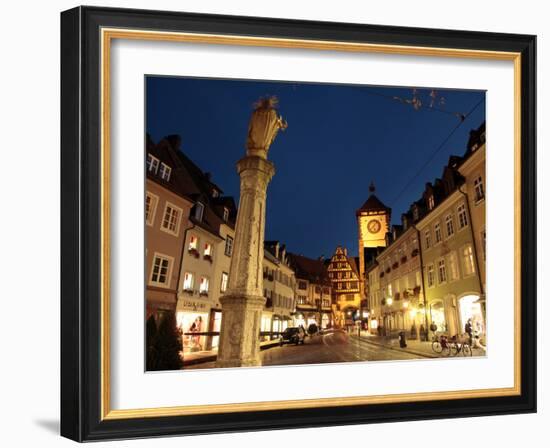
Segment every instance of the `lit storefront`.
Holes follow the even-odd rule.
[[[177,314],[177,322],[183,333],[182,340],[184,353],[200,351],[205,350],[206,344],[206,337],[198,334],[196,335],[192,333],[201,333],[207,331],[207,325],[209,313],[207,312],[179,311]]]
[[[262,313],[260,331],[263,333],[267,333],[271,332],[272,314]],[[261,341],[265,341],[270,339],[270,336],[267,334],[263,335],[261,335]]]
[[[331,314],[325,313],[322,314],[321,323],[321,328],[325,329],[331,326],[331,322],[330,315]]]
[[[431,324],[435,324],[437,327],[437,331],[442,332],[447,332],[447,325],[445,317],[445,310],[443,301],[439,300],[430,304],[430,320]]]
[[[306,324],[306,329],[312,324],[318,325],[317,318],[317,317],[315,314],[311,313],[307,315]]]
[[[211,331],[213,332],[217,332],[219,333],[221,329],[222,313],[221,311],[214,311],[213,309],[212,316],[212,320]],[[212,340],[211,347],[213,349],[217,349],[219,345],[219,336],[212,336]]]
[[[294,317],[294,325],[295,327],[299,327],[301,326],[305,327],[306,323],[303,313],[297,313]]]
[[[292,321],[290,317],[286,316],[284,316],[274,315],[272,321],[272,329],[271,331],[275,333],[282,333],[287,327],[292,326]],[[274,335],[275,339],[279,335]]]
[[[195,334],[196,333],[204,333],[208,331],[208,326],[210,314],[210,308],[206,303],[189,299],[183,299],[178,302],[176,315],[178,327],[182,330],[183,334],[182,339],[183,351],[186,353],[207,350],[207,339],[205,335]]]
[[[485,327],[482,307],[478,295],[469,295],[462,297],[459,301],[459,308],[461,327],[463,332],[468,319],[472,321],[472,330],[480,335],[485,334]]]

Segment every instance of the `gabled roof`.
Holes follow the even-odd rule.
[[[288,255],[291,267],[295,270],[296,278],[306,279],[311,282],[330,285],[327,274],[324,261],[317,259],[312,259],[304,256],[291,253],[288,253]]]
[[[380,211],[384,212],[386,211],[390,211],[391,209],[381,202],[376,195],[372,194],[369,197],[357,212],[368,211]]]
[[[372,181],[369,188],[370,195],[361,208],[356,211],[356,215],[358,215],[362,212],[391,212],[391,209],[381,202],[379,198],[374,194],[375,190],[375,186]]]

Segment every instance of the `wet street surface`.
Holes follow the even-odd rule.
[[[359,361],[370,361],[423,359],[426,357],[373,344],[349,335],[345,332],[336,330],[325,334],[306,338],[305,345],[286,345],[267,349],[261,352],[262,366],[270,366],[350,362]],[[215,367],[215,362],[208,362],[187,367],[184,369],[202,369]]]

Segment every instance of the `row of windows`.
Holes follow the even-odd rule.
[[[426,266],[426,281],[428,287],[433,287],[437,284],[443,284],[449,281],[451,282],[460,279],[459,265],[456,252],[453,251],[445,257],[440,258],[435,264],[431,263]],[[463,277],[467,277],[471,275],[475,274],[475,262],[473,250],[471,245],[466,245],[460,251],[460,258]]]
[[[485,197],[483,178],[479,176],[473,181],[474,191],[474,203],[477,204],[482,201]],[[430,195],[427,200],[428,210],[432,211],[435,207],[435,200],[433,195]],[[418,218],[417,209],[413,210],[414,215],[414,219],[417,220]]]
[[[202,255],[207,258],[212,262],[213,256],[213,245],[209,242],[205,242],[201,247],[199,238],[196,234],[191,234],[189,238],[188,252],[201,256],[200,248],[202,247]],[[233,238],[227,235],[225,241],[224,254],[228,256],[232,256],[233,246]]]
[[[413,271],[387,284],[385,288],[381,288],[385,291],[387,287],[387,291],[389,296],[393,296],[394,292],[406,291],[420,286],[421,282],[421,275],[419,270],[416,271]]]
[[[172,171],[171,167],[166,164],[150,154],[147,154],[147,170],[151,173],[158,175],[164,180],[168,182],[170,180],[171,172]]]
[[[412,252],[418,249],[418,242],[416,236],[413,235],[412,237],[402,241],[403,242],[399,242],[399,246],[393,253],[391,257],[389,256],[381,261],[381,268],[382,272],[392,268],[396,264],[401,263],[405,256],[407,259],[412,256]]]
[[[183,213],[182,209],[167,201],[166,204],[161,225],[161,229],[169,232],[177,236],[179,232],[180,223]],[[145,219],[147,225],[152,226],[154,222],[157,207],[159,200],[158,196],[150,192],[146,192],[145,205]],[[205,206],[201,202],[197,202],[194,206],[192,216],[199,222],[203,220]],[[229,217],[229,210],[224,206],[223,217],[224,221],[227,221]]]
[[[355,290],[359,288],[358,283],[359,282],[338,282],[337,285],[336,289],[339,290],[343,290],[341,289],[348,290]]]
[[[160,228],[164,231],[178,237],[183,210],[170,202],[166,201],[162,217]],[[157,208],[159,201],[159,197],[149,192],[146,193],[145,208],[145,220],[147,225],[153,226]]]
[[[194,292],[195,282],[195,274],[191,272],[185,272],[182,287],[183,291]],[[206,276],[199,276],[198,291],[200,295],[207,295],[209,290],[210,284],[210,279]],[[227,272],[222,272],[221,280],[220,285],[220,292],[224,293],[227,289],[228,285],[229,275]]]
[[[345,269],[350,269],[348,262],[336,262],[338,263],[333,262],[330,266],[330,270]],[[341,257],[344,259],[345,259],[345,257]]]
[[[264,289],[264,297],[268,299],[272,299],[273,303],[273,307],[274,306],[291,309],[292,307],[292,298],[286,297],[281,294],[275,292],[271,290]]]
[[[276,281],[290,287],[294,287],[294,282],[293,277],[286,274],[279,270],[271,269],[264,265],[263,274],[264,272],[264,278],[268,278],[269,281]]]
[[[316,294],[320,294],[322,293],[328,295],[330,294],[330,288],[326,287],[321,288],[320,286],[315,286],[314,290]]]
[[[451,211],[444,218],[444,228],[442,228],[441,223],[438,221],[433,224],[433,233],[431,228],[424,229],[424,244],[427,250],[434,245],[442,243],[444,234],[446,239],[452,237],[457,229],[460,230],[464,229],[468,224],[468,218],[465,204],[461,203],[456,209],[456,214],[457,218],[455,221],[455,213]]]
[[[346,271],[344,272],[336,272],[338,273],[329,272],[328,276],[332,279],[348,279],[356,278],[352,271]]]

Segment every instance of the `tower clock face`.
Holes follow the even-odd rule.
[[[369,232],[375,234],[379,232],[381,228],[381,222],[375,219],[368,222],[367,228]]]

